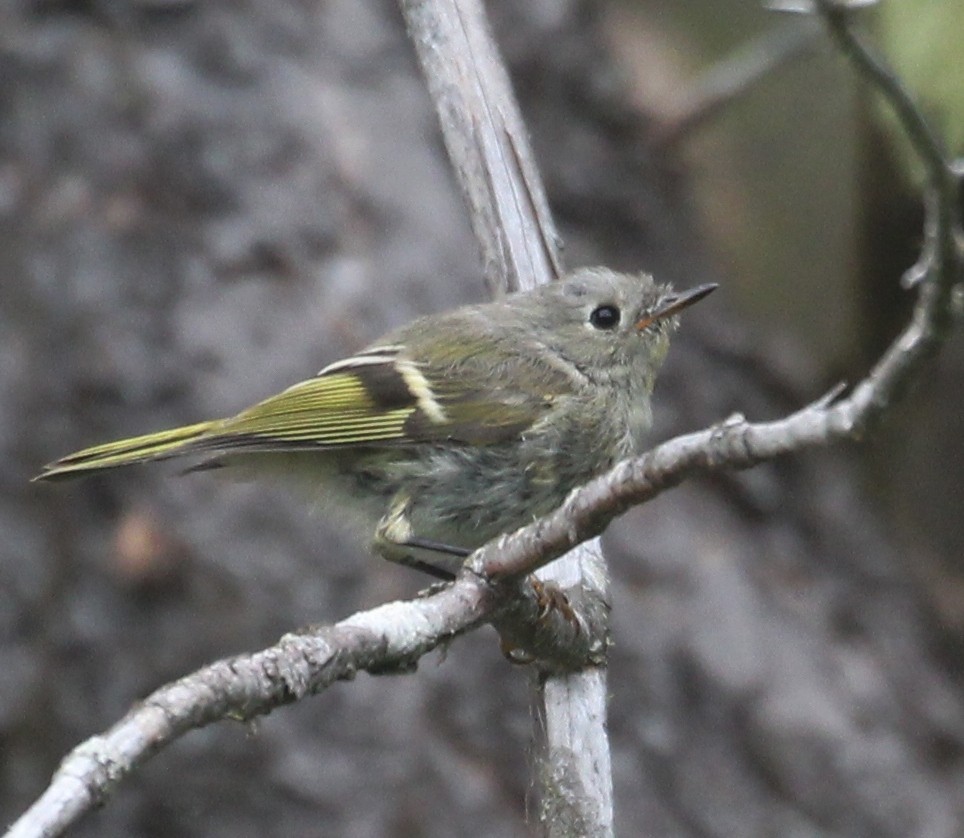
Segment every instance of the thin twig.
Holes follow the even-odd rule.
[[[715,117],[735,100],[744,96],[775,71],[813,50],[818,40],[819,30],[816,26],[794,26],[768,32],[711,67],[693,83],[678,108],[653,129],[653,145],[661,149],[679,145]]]
[[[838,390],[779,421],[754,424],[737,415],[716,427],[670,440],[573,492],[559,510],[513,534],[501,537],[473,554],[454,584],[413,602],[389,604],[338,623],[287,636],[275,648],[218,662],[157,691],[106,733],[82,744],[66,758],[45,793],[12,827],[7,837],[55,836],[100,802],[138,765],[190,729],[226,718],[248,719],[322,689],[359,671],[409,671],[423,654],[463,632],[501,615],[503,607],[529,609],[521,623],[537,624],[539,602],[532,591],[521,586],[521,595],[508,600],[498,591],[560,555],[582,539],[601,532],[613,518],[632,505],[644,502],[696,474],[750,466],[779,456],[844,439],[861,439],[867,427],[885,412],[945,340],[953,318],[952,297],[964,279],[960,220],[947,183],[962,176],[961,167],[947,160],[899,81],[883,67],[849,31],[849,16],[828,0],[816,0],[816,6],[858,68],[872,68],[867,78],[893,102],[902,102],[896,113],[921,153],[934,189],[928,205],[927,237],[939,244],[921,265],[918,299],[909,325],[849,397],[837,400]],[[564,677],[555,683],[561,694],[567,689]]]

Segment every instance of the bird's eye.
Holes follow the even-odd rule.
[[[590,314],[589,319],[590,324],[597,329],[606,330],[614,329],[620,323],[620,311],[618,307],[610,304],[597,306]]]

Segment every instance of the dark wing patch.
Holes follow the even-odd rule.
[[[321,375],[296,385],[218,424],[203,444],[214,451],[229,448],[287,449],[296,448],[324,448],[346,445],[360,445],[398,440],[404,437],[405,422],[416,409],[414,398],[403,394],[398,388],[386,392],[385,398],[374,398],[364,381],[376,366],[367,364],[355,370],[344,369]]]
[[[491,444],[518,436],[545,415],[555,402],[555,396],[572,390],[570,380],[550,368],[533,377],[536,382],[528,393],[504,384],[488,389],[478,387],[479,370],[466,365],[448,364],[435,368],[399,357],[399,353],[373,350],[331,365],[316,376],[213,426],[210,431],[191,445],[194,451],[271,451],[325,449],[344,446],[405,445],[445,440],[478,445]]]

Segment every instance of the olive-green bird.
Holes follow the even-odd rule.
[[[499,534],[517,529],[558,506],[570,490],[641,450],[651,423],[650,396],[679,312],[716,288],[708,284],[680,294],[644,275],[631,276],[596,267],[579,270],[556,282],[496,300],[414,320],[351,357],[331,364],[314,376],[231,417],[94,446],[52,462],[36,479],[49,480],[82,476],[136,463],[185,457],[196,459],[193,468],[246,466],[250,470],[294,475],[317,486],[324,501],[340,511],[359,513],[374,533],[374,549],[383,556],[450,579],[464,556]]]

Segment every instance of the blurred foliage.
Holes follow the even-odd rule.
[[[770,354],[783,356],[782,367],[795,369],[802,379],[854,377],[861,354],[853,326],[858,300],[852,279],[856,243],[852,221],[855,214],[858,140],[854,118],[855,86],[851,72],[818,36],[812,49],[801,59],[778,65],[695,130],[681,137],[673,151],[694,174],[693,185],[705,232],[718,259],[728,268],[726,295],[768,341]],[[728,0],[721,15],[721,3],[704,0],[624,0],[613,4],[612,40],[630,74],[630,85],[644,93],[635,97],[642,108],[674,120],[695,87],[712,78],[732,55],[788,27],[808,25],[804,17],[768,12],[758,0]],[[654,79],[662,80],[655,95],[651,90]]]
[[[964,36],[964,2],[960,0],[930,0],[925,5],[918,0],[886,0],[878,5],[877,20],[880,43],[893,67],[922,104],[924,110],[953,155],[964,154],[964,48],[961,41]]]
[[[900,276],[918,256],[921,241],[920,168],[890,111],[818,33],[811,53],[791,63],[781,64],[680,140],[674,150],[693,177],[694,196],[708,241],[727,272],[723,295],[753,326],[770,361],[807,394],[834,380],[857,380],[906,321],[913,296],[900,286]],[[865,465],[865,488],[878,502],[937,598],[958,585],[957,566],[964,555],[964,528],[959,523],[964,438],[959,417],[964,415],[964,335],[958,333],[908,402],[900,406],[859,454]],[[805,18],[768,12],[758,0],[612,0],[609,31],[639,108],[657,119],[675,120],[696,87],[722,69],[730,56]],[[876,7],[858,11],[857,25],[905,83],[953,154],[964,154],[964,0],[882,0]],[[954,605],[940,605],[947,620],[964,626],[964,596],[955,596]]]

